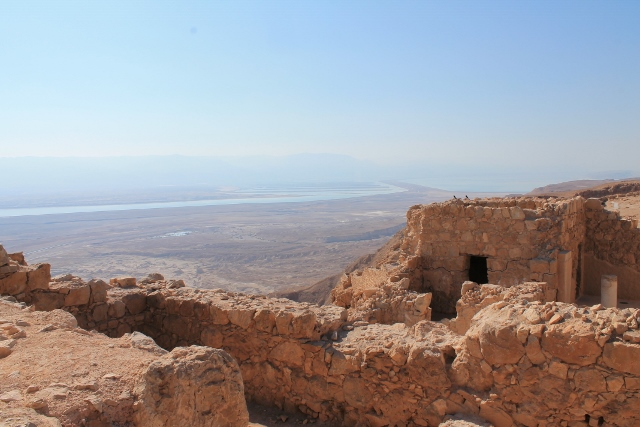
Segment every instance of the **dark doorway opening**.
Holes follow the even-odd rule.
[[[470,256],[469,280],[479,284],[488,284],[488,278],[487,257],[475,256]]]

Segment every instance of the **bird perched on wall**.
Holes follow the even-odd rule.
[[[454,195],[453,194],[453,199],[458,200],[458,198]]]
[[[465,194],[465,199],[466,199],[470,200],[468,196],[466,195]]]

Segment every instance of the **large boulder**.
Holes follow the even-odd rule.
[[[135,390],[139,398],[134,416],[136,424],[151,427],[160,427],[172,425],[247,427],[249,420],[244,394],[243,382],[237,363],[229,354],[222,350],[198,346],[176,348],[170,353],[149,365],[140,383]]]

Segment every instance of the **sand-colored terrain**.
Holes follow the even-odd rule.
[[[405,222],[407,208],[414,204],[450,199],[453,193],[403,183],[408,191],[400,193],[321,202],[238,205],[50,215],[0,218],[0,240],[8,251],[23,251],[31,262],[50,261],[53,274],[71,273],[86,279],[131,275],[144,278],[151,270],[184,281],[189,286],[204,288],[217,288],[254,293],[266,293],[298,287],[308,287],[327,277],[341,272],[349,263],[365,254],[376,252]]]

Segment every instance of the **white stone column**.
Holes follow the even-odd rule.
[[[617,307],[617,275],[602,275],[601,280],[601,304],[605,307]]]

